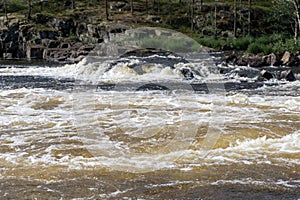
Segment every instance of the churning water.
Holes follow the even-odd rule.
[[[250,78],[247,84],[236,77],[228,80],[214,72],[210,59],[185,62],[173,62],[172,67],[159,63],[151,63],[149,60],[165,58],[164,63],[178,58],[171,55],[149,55],[147,63],[136,57],[117,58],[98,61],[86,59],[77,64],[52,67],[37,65],[2,65],[0,69],[0,128],[0,199],[235,199],[300,199],[300,81],[288,82],[271,81],[252,87],[256,84]]]

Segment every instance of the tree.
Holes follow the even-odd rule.
[[[234,0],[234,37],[236,37],[237,29],[237,9],[236,0]]]
[[[2,0],[4,1],[2,2],[5,16],[5,17],[8,24],[8,20],[7,7],[6,0]]]
[[[251,33],[251,8],[252,4],[251,0],[248,0],[248,34],[250,37]]]
[[[71,9],[75,9],[76,5],[75,7],[75,0],[71,0]]]
[[[148,16],[148,0],[146,0],[146,6],[145,4],[146,8],[146,16]]]
[[[31,0],[28,0],[27,2],[28,6],[27,17],[26,15],[27,20],[30,20],[31,18]]]
[[[298,31],[300,31],[300,21],[299,8],[299,4],[297,0],[289,0],[289,2],[292,2],[294,6],[295,23],[295,28],[294,26],[295,33],[294,40],[295,38],[295,43],[296,43],[298,35]]]
[[[106,19],[107,21],[109,17],[108,8],[108,0],[105,0],[105,9]]]
[[[192,0],[191,7],[191,12],[190,10],[191,18],[191,31],[194,31],[194,12],[195,0]]]
[[[218,0],[215,0],[214,11],[214,26],[215,32],[214,30],[215,34],[214,32],[215,35],[215,39],[217,36],[217,4]]]
[[[298,34],[299,36],[300,26],[300,17],[299,10],[300,12],[299,4],[299,0],[275,0],[274,3],[274,17],[275,19],[281,27],[278,27],[284,30],[289,30],[291,29],[294,35],[295,44],[297,42]]]

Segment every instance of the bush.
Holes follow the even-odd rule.
[[[247,52],[250,53],[256,54],[257,53],[262,53],[263,51],[263,47],[262,49],[261,44],[257,43],[253,43],[249,45],[247,49]]]
[[[253,38],[251,37],[245,37],[237,39],[236,39],[235,43],[234,48],[238,50],[247,50],[248,46],[253,42]]]
[[[206,38],[202,38],[196,39],[198,43],[199,43],[204,46],[216,49],[219,49],[227,43],[225,40],[220,39],[216,39],[213,37],[204,37]]]

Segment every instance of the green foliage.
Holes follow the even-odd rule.
[[[71,35],[68,37],[68,41],[72,42],[76,42],[80,40],[79,39],[76,35]]]
[[[195,40],[201,44],[201,45],[212,48],[217,49],[219,49],[226,44],[226,41],[222,39],[216,39],[213,37],[205,37],[203,38],[198,38]]]
[[[7,12],[10,13],[18,12],[23,11],[27,9],[27,3],[24,3],[24,1],[16,0],[10,0],[8,1],[7,2]]]
[[[199,44],[195,41],[188,37],[164,37],[154,38],[150,38],[146,37],[148,38],[142,38],[140,42],[141,42],[141,47],[146,48],[153,48],[162,49],[170,51],[179,52],[190,52],[191,50],[195,51],[199,49]]]
[[[272,52],[272,47],[270,45],[264,44],[257,42],[253,42],[255,43],[252,43],[248,46],[247,51],[249,53],[257,54],[260,53],[268,54]]]
[[[253,37],[251,37],[245,36],[247,37],[237,38],[229,38],[227,41],[232,49],[241,50],[246,50],[248,47],[253,41],[254,40]]]

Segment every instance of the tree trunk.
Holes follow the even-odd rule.
[[[237,31],[237,9],[236,0],[234,0],[234,37],[236,37]]]
[[[6,0],[3,0],[3,4],[4,12],[7,23],[8,23],[9,19],[8,18],[7,9]]]
[[[146,0],[146,16],[148,16],[148,0]]]
[[[160,0],[158,0],[158,7],[157,14],[159,17],[160,13]]]
[[[27,1],[28,5],[27,18],[26,16],[27,20],[30,20],[31,18],[31,0],[29,0]]]
[[[191,31],[194,31],[194,8],[195,0],[192,0],[191,7]]]
[[[203,4],[203,0],[200,0],[200,13],[202,10]]]
[[[248,34],[250,37],[251,33],[251,3],[252,5],[251,0],[248,0]]]
[[[71,3],[71,9],[73,9],[74,11],[75,7],[75,0],[72,0]]]
[[[217,38],[217,1],[219,0],[215,0],[214,15],[214,30],[215,28],[214,32],[215,30],[214,37]]]
[[[300,18],[299,9],[299,5],[297,1],[298,0],[293,0],[293,2],[296,14],[295,27],[295,37],[294,35],[295,45],[297,42],[298,32],[300,29]]]
[[[108,0],[105,0],[105,8],[106,20],[110,19],[109,18],[108,7]]]
[[[131,11],[132,16],[133,14],[133,0],[131,0],[130,5]]]

